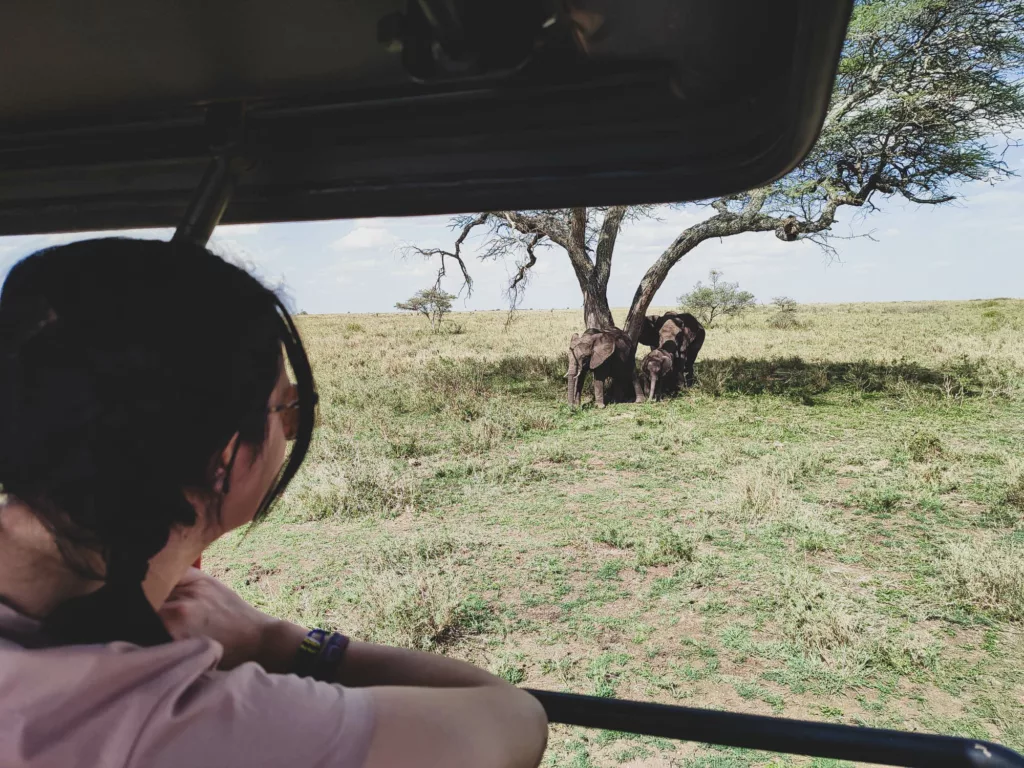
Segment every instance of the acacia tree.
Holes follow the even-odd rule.
[[[623,329],[636,341],[648,308],[673,267],[703,241],[750,232],[772,232],[783,241],[813,240],[830,252],[829,235],[842,206],[871,211],[883,199],[899,197],[921,205],[940,205],[955,200],[957,184],[1009,174],[999,149],[1024,122],[1024,0],[860,0],[855,8],[823,130],[813,150],[797,169],[773,185],[701,203],[708,210],[708,218],[681,231],[647,270],[637,288]],[[556,210],[496,211],[452,218],[452,228],[459,233],[452,249],[409,247],[411,252],[440,260],[438,285],[444,276],[448,259],[457,263],[469,292],[473,283],[462,251],[469,234],[477,230],[486,234],[480,260],[514,258],[515,272],[507,291],[512,309],[520,302],[541,248],[561,250],[568,256],[583,295],[584,322],[587,327],[615,327],[606,294],[617,235],[628,220],[653,214],[651,206]]]
[[[396,303],[395,307],[399,310],[421,314],[430,322],[431,330],[435,333],[439,333],[444,317],[452,310],[452,301],[457,297],[436,287],[418,291],[414,296],[403,302]]]
[[[691,312],[707,327],[712,327],[716,318],[738,315],[756,305],[754,294],[739,289],[738,283],[730,283],[723,280],[722,271],[712,269],[709,273],[709,284],[705,285],[699,280],[691,292],[681,295],[678,301],[681,309]]]

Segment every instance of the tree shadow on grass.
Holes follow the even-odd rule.
[[[864,360],[847,362],[837,361],[810,362],[798,357],[757,358],[729,357],[731,358],[697,360],[697,386],[715,396],[728,393],[750,395],[766,394],[785,395],[804,398],[838,389],[852,390],[864,393],[904,394],[910,389],[947,397],[969,397],[980,393],[991,374],[983,362],[964,358],[943,368],[931,368],[906,360],[883,363]]]
[[[906,360],[888,362],[862,361],[829,361],[811,362],[798,357],[750,358],[737,356],[723,359],[698,359],[696,365],[697,389],[716,396],[727,394],[755,395],[768,394],[793,397],[810,404],[815,396],[838,390],[893,396],[915,394],[961,399],[978,395],[987,388],[1007,388],[1009,379],[1020,376],[1020,371],[996,370],[983,359],[973,360],[965,357],[940,367],[930,367]],[[565,394],[567,362],[564,355],[516,355],[488,361],[476,359],[434,359],[424,367],[422,384],[445,402],[463,395],[478,398],[501,392],[539,399]],[[585,390],[591,387],[589,375]]]

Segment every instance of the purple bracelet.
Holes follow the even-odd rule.
[[[322,652],[327,639],[327,631],[320,629],[314,629],[308,632],[297,652],[294,666],[296,674],[302,677],[309,677],[315,674],[318,661]]]
[[[347,636],[336,632],[329,635],[324,629],[313,629],[307,635],[300,647],[296,656],[295,671],[300,677],[309,677],[321,681],[330,681],[343,658],[350,641]]]
[[[316,680],[329,681],[334,676],[342,661],[350,641],[348,637],[340,633],[335,632],[325,641],[316,662],[313,675]]]

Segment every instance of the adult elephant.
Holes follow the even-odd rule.
[[[593,384],[595,401],[598,408],[605,407],[605,379],[613,378],[613,402],[644,402],[645,398],[635,364],[635,346],[627,334],[617,329],[588,329],[582,334],[574,333],[570,342],[567,393],[569,406],[579,406],[585,377],[588,371],[592,371],[594,376]]]
[[[684,385],[688,387],[694,384],[694,362],[704,342],[705,330],[701,323],[690,313],[669,312],[659,316],[651,315],[646,317],[640,333],[639,342],[655,349],[664,349],[675,355],[680,363],[675,368],[682,377]]]

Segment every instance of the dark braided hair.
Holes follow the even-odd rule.
[[[101,590],[63,602],[44,620],[44,630],[59,644],[125,641],[151,646],[171,639],[141,589],[150,559],[166,545],[171,528],[196,524],[196,514],[185,490],[207,495],[218,510],[212,479],[217,460],[234,435],[258,452],[266,437],[268,401],[281,372],[282,346],[298,386],[300,405],[298,436],[289,459],[255,516],[261,520],[292,478],[307,453],[314,422],[313,376],[295,325],[280,299],[251,275],[201,247],[185,243],[112,238],[86,241],[47,249],[25,258],[10,271],[0,294],[0,486],[7,495],[27,505],[53,535],[67,564],[86,577],[106,579]],[[97,554],[106,565],[104,575],[89,567]],[[223,493],[231,481],[232,456]]]

